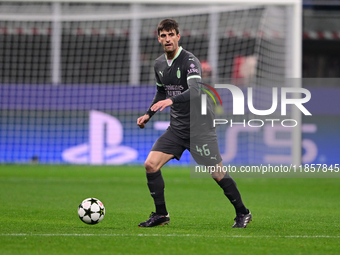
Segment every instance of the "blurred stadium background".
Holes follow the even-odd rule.
[[[234,82],[243,89],[249,86],[265,87],[276,86],[286,86],[286,77],[296,77],[291,69],[296,63],[291,55],[294,45],[290,40],[292,14],[289,7],[280,5],[262,6],[223,6],[191,5],[129,4],[38,1],[0,1],[0,163],[89,164],[140,164],[144,161],[154,141],[165,131],[169,112],[156,114],[145,130],[139,130],[135,124],[137,117],[145,113],[153,97],[155,90],[153,62],[162,52],[157,40],[156,27],[160,20],[169,17],[177,19],[181,29],[181,46],[192,52],[203,62],[205,83]],[[302,132],[302,163],[338,163],[340,136],[340,109],[339,105],[340,89],[338,79],[340,75],[340,1],[303,1],[301,41],[302,45],[302,60],[298,67],[302,72],[302,85],[311,91],[312,99],[307,106],[314,116],[303,119]],[[240,164],[269,163],[290,163],[292,135],[279,127],[274,130],[249,131],[234,135],[233,143],[227,142],[221,150],[226,163]],[[259,93],[254,104],[265,109],[271,102],[265,94]],[[230,116],[231,102],[227,95],[223,95],[227,103],[218,111],[225,116]],[[228,128],[218,130],[221,141],[228,136]],[[187,152],[182,161],[170,163],[187,165],[190,159]],[[168,8],[173,8],[171,17]]]

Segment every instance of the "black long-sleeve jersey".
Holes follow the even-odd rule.
[[[203,116],[201,114],[201,101],[200,97],[201,93],[202,71],[200,62],[191,52],[187,51],[180,47],[176,55],[172,60],[168,60],[165,53],[163,54],[155,60],[154,70],[156,79],[157,89],[154,99],[147,113],[151,118],[155,112],[150,110],[151,106],[161,100],[169,98],[173,101],[173,105],[171,105],[170,118],[170,130],[183,139],[187,139],[207,130],[212,128],[212,120],[214,116],[211,103],[208,99],[207,115]],[[196,134],[193,134],[193,130]]]

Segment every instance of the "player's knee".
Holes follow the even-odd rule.
[[[144,164],[145,168],[148,173],[152,173],[157,171],[158,170],[156,164],[149,160],[146,160]]]
[[[223,179],[223,176],[219,175],[214,173],[215,174],[211,174],[211,176],[214,180],[218,182],[222,179]]]

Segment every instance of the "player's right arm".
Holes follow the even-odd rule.
[[[145,115],[142,116],[137,119],[137,124],[140,128],[144,128],[146,123],[147,123],[156,112],[157,111],[152,111],[151,108],[153,105],[162,100],[166,99],[166,94],[165,90],[163,86],[157,86],[157,91],[151,104]]]
[[[161,82],[155,68],[155,75],[156,79],[157,89],[156,93],[150,106],[145,115],[142,116],[137,119],[137,124],[141,129],[145,127],[145,125],[151,118],[156,112],[157,111],[152,111],[151,108],[153,105],[162,100],[166,99],[166,92]]]

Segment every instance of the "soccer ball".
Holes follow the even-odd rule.
[[[102,202],[99,200],[95,198],[87,198],[79,205],[78,210],[78,214],[80,219],[85,223],[93,225],[98,223],[103,220],[105,213],[105,208]]]

